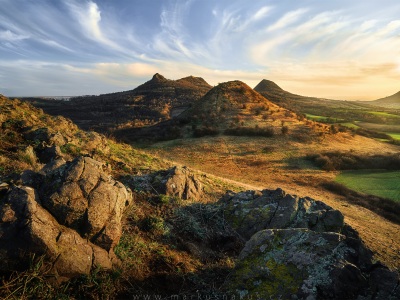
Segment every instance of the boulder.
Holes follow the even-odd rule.
[[[182,167],[176,166],[164,172],[161,172],[154,177],[153,183],[159,193],[174,197],[178,197],[182,199],[187,200],[191,199],[196,200],[200,199],[203,193],[203,187],[197,176],[192,173],[187,167]]]
[[[317,232],[306,229],[267,229],[258,232],[247,242],[239,257],[239,261],[227,284],[228,289],[237,293],[242,297],[261,299],[399,299],[398,276],[381,265],[372,265],[372,253],[366,249],[360,240],[353,240],[339,233],[329,232]]]
[[[0,270],[7,271],[23,269],[28,266],[29,256],[34,255],[38,256],[45,255],[47,260],[51,265],[52,274],[61,280],[83,274],[89,274],[91,269],[99,266],[106,269],[112,268],[118,261],[113,251],[114,246],[118,243],[122,232],[122,215],[127,206],[132,202],[132,192],[119,182],[114,180],[104,171],[105,166],[101,163],[87,157],[79,157],[71,162],[66,162],[62,159],[55,160],[48,164],[38,173],[29,170],[22,173],[19,181],[20,186],[0,185],[0,258],[2,262]]]
[[[307,197],[303,198],[286,194],[282,189],[275,190],[251,191],[237,193],[229,192],[220,200],[224,208],[226,220],[247,242],[232,273],[226,283],[226,290],[237,293],[241,298],[256,299],[399,299],[400,292],[398,275],[379,263],[373,263],[373,253],[364,245],[357,232],[344,222],[343,215],[322,202]]]
[[[122,233],[122,227],[121,223],[123,211],[132,201],[132,194],[130,190],[126,189],[124,185],[114,180],[110,176],[105,173],[105,165],[88,157],[78,157],[78,158],[55,169],[51,172],[47,174],[43,184],[39,190],[43,205],[48,211],[52,213],[60,224],[64,225],[76,230],[84,237],[88,238],[94,243],[105,249],[109,250],[117,244]]]
[[[252,235],[261,230],[265,229],[302,228],[308,228],[314,231],[323,232],[327,231],[332,232],[340,232],[344,226],[344,216],[338,211],[333,209],[321,201],[317,201],[307,197],[301,198],[287,194],[281,189],[276,190],[250,191],[235,193],[229,192],[220,200],[224,206],[225,214],[227,219],[238,233],[242,236],[244,240],[248,240]]]
[[[42,207],[37,193],[33,188],[27,187],[11,187],[6,197],[2,199],[0,206],[0,255],[2,262],[0,269],[4,271],[23,269],[28,266],[30,255],[34,254],[39,256],[45,255],[52,266],[51,273],[60,280],[77,276],[83,274],[89,274],[90,270],[95,267],[101,267],[107,269],[111,268],[115,257],[112,251],[110,252],[95,245],[83,238],[75,231],[59,224],[55,218],[46,210]]]

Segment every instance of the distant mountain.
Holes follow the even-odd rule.
[[[199,99],[209,91],[211,87],[204,79],[197,77],[190,76],[177,80],[170,80],[157,73],[152,78],[152,79],[132,90],[95,96],[88,96],[72,97],[69,102],[59,101],[52,101],[35,98],[28,99],[36,106],[41,108],[46,112],[53,115],[62,115],[71,119],[83,129],[91,129],[103,132],[109,131],[121,127],[137,127],[154,124],[176,116],[191,106],[193,102]]]
[[[301,100],[316,101],[320,101],[321,98],[303,96],[291,93],[284,90],[280,87],[274,82],[269,80],[264,79],[253,89],[275,103],[283,104],[292,101]]]
[[[370,102],[371,104],[383,107],[396,109],[400,109],[400,91],[395,94],[387,97],[376,100]]]

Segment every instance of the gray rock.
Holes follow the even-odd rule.
[[[362,299],[395,299],[398,280],[397,274],[382,266],[371,272],[373,265],[371,261],[372,254],[369,250],[368,257],[362,258],[369,261],[367,268],[361,266],[358,259],[353,255],[359,250],[353,247],[355,241],[350,241],[346,236],[332,232],[317,232],[306,229],[267,229],[256,233],[246,244],[239,257],[239,261],[227,284],[228,289],[242,295],[259,299]],[[359,247],[363,245],[359,242]]]
[[[173,197],[177,197],[186,200],[192,199],[193,200],[199,200],[203,194],[203,185],[199,179],[191,170],[186,167],[176,166],[168,170],[142,176],[137,176],[132,179],[132,185],[141,190],[145,190],[152,193],[156,192],[160,194],[164,194]]]
[[[373,264],[372,253],[363,243],[354,229],[344,223],[343,215],[322,202],[307,197],[303,198],[289,195],[279,189],[274,191],[266,190],[259,192],[251,191],[236,193],[229,192],[220,200],[225,208],[225,216],[230,223],[247,242],[239,256],[239,260],[226,285],[227,289],[244,297],[262,299],[399,299],[399,279],[397,274],[380,264]]]
[[[280,189],[275,190],[264,190],[261,192],[251,191],[236,193],[229,192],[222,198],[221,202],[224,206],[226,218],[243,238],[247,240],[254,234],[260,230],[278,228],[276,229],[291,228],[308,228],[315,231],[323,232],[327,231],[340,232],[344,225],[344,219],[342,214],[338,211],[319,201],[316,201],[310,198],[301,198],[287,194]]]

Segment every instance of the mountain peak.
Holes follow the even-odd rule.
[[[161,82],[163,81],[167,81],[167,79],[165,77],[158,73],[157,73],[155,74],[154,74],[151,81]]]
[[[272,90],[278,90],[283,91],[283,89],[278,86],[275,82],[265,79],[264,79],[253,89],[259,92],[263,91]]]

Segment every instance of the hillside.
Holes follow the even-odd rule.
[[[361,135],[386,140],[392,142],[396,142],[398,133],[400,133],[400,112],[395,105],[398,94],[381,101],[350,101],[334,100],[302,96],[285,91],[271,81],[267,80],[262,80],[254,89],[272,101],[282,106],[308,118],[315,121],[346,127]],[[390,105],[385,105],[384,103],[393,103]]]
[[[213,176],[166,161],[127,145],[119,144],[96,133],[82,131],[68,119],[50,116],[26,103],[0,96],[0,253],[2,261],[0,268],[0,297],[14,299],[123,299],[144,295],[217,298],[232,295],[238,298],[244,293],[250,297],[286,298],[290,296],[341,299],[355,299],[361,295],[394,298],[399,296],[398,275],[374,259],[381,259],[392,268],[398,268],[398,225],[387,221],[370,211],[337,199],[337,195],[330,198],[315,185],[313,175],[327,177],[312,169],[303,169],[300,196],[293,195],[273,186],[277,184],[294,191],[292,180],[301,181],[301,177],[289,176],[302,166],[296,155],[301,147],[342,142],[344,146],[360,143],[367,154],[378,147],[363,140],[354,140],[345,134],[331,134],[322,140],[294,141],[289,132],[268,137],[218,137],[188,138],[155,148],[167,151],[161,156],[194,161],[204,170],[214,164],[213,172],[231,179]],[[276,111],[276,116],[284,116],[286,111],[269,102],[240,82],[224,83],[206,96],[205,110],[225,104],[227,109],[216,112],[221,118],[227,117],[228,123],[221,122],[220,131],[230,125],[230,115],[243,114],[245,125],[258,120],[258,115],[252,111],[261,103]],[[245,182],[258,183],[262,188],[235,182],[237,172],[230,168],[229,162],[235,162]],[[328,201],[333,207],[304,195],[310,195]],[[243,186],[253,189],[240,193]],[[386,145],[384,151],[395,150]],[[360,235],[373,252],[365,246]],[[202,151],[207,157],[198,157]],[[263,156],[268,160],[258,161]]]
[[[400,91],[393,95],[376,100],[369,102],[373,105],[379,106],[396,109],[400,109]]]
[[[152,79],[132,90],[127,91],[96,96],[83,96],[71,98],[70,101],[57,101],[45,99],[31,98],[22,99],[29,101],[37,107],[41,108],[47,113],[54,115],[62,115],[72,120],[81,128],[87,130],[89,129],[102,132],[112,132],[115,128],[134,127],[139,127],[154,124],[178,115],[187,108],[195,101],[203,96],[212,87],[201,78],[191,76],[177,80],[169,80],[157,73]]]
[[[288,131],[301,135],[306,132],[310,137],[323,134],[325,132],[330,132],[328,126],[320,124],[316,126],[307,121],[302,117],[270,101],[241,81],[229,81],[218,85],[210,90],[206,95],[194,102],[190,108],[174,119],[151,126],[140,128],[129,128],[115,131],[115,136],[122,139],[127,142],[133,142],[139,139],[152,141],[191,137],[210,136],[221,134],[230,135],[268,136]]]

